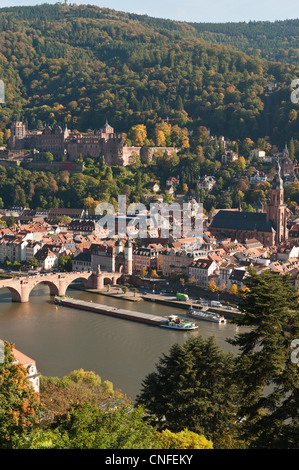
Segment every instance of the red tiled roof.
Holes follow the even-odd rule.
[[[21,363],[26,369],[29,365],[34,364],[35,364],[35,360],[34,360],[27,356],[26,355],[15,348],[13,348],[13,354],[15,358],[16,362],[17,362]]]

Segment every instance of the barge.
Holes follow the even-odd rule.
[[[123,319],[135,321],[161,327],[183,331],[188,331],[197,329],[198,327],[195,323],[188,321],[181,320],[176,316],[172,315],[168,317],[157,316],[141,312],[137,312],[105,305],[76,299],[64,296],[55,296],[54,301],[56,304],[69,307],[103,314]]]
[[[222,316],[217,313],[213,313],[213,312],[196,309],[192,307],[191,306],[187,312],[187,315],[197,319],[202,320],[218,323],[226,323],[226,319],[222,314]]]

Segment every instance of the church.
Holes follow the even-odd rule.
[[[270,200],[267,206],[266,212],[257,213],[253,212],[246,212],[230,210],[220,210],[213,219],[209,227],[209,232],[217,238],[227,238],[236,239],[241,242],[245,242],[246,239],[254,238],[261,242],[264,246],[271,246],[278,245],[283,242],[288,240],[287,218],[288,210],[284,200],[284,196],[283,181],[281,175],[281,169],[279,161],[277,161],[277,171],[272,186]]]

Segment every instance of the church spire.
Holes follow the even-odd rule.
[[[289,152],[287,143],[285,143],[285,146],[283,154],[285,156],[289,156]]]
[[[283,190],[283,181],[281,175],[281,168],[279,160],[279,158],[277,158],[276,167],[276,175],[274,180],[275,184],[275,189]]]
[[[288,239],[287,220],[287,207],[284,201],[284,196],[283,181],[281,175],[281,168],[279,158],[277,158],[276,163],[276,174],[273,183],[271,191],[271,199],[268,205],[267,210],[267,220],[271,222],[276,233],[275,239],[275,243],[278,244]]]

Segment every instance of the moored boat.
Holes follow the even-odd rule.
[[[226,319],[222,314],[222,316],[217,313],[211,312],[190,307],[186,313],[187,313],[187,315],[200,320],[204,320],[217,323],[226,323]]]
[[[189,331],[190,330],[194,330],[198,328],[198,326],[191,322],[179,319],[176,315],[170,315],[165,321],[161,322],[160,326],[167,328],[179,330],[185,330]]]

